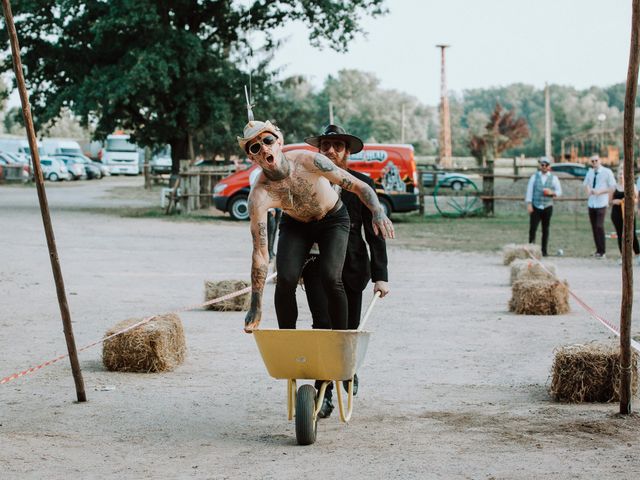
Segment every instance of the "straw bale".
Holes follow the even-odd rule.
[[[147,323],[105,341],[103,345],[103,362],[106,368],[111,371],[134,372],[156,372],[171,371],[183,362],[186,354],[186,346],[183,327],[180,319],[176,314],[159,315]],[[105,337],[141,321],[143,319],[131,318],[120,322],[106,332]]]
[[[502,248],[503,256],[503,265],[510,265],[513,260],[518,259],[530,259],[532,254],[537,259],[542,259],[542,254],[540,246],[533,244],[507,244]]]
[[[573,403],[588,402],[610,402],[619,401],[619,387],[621,370],[620,365],[620,350],[618,345],[606,345],[589,343],[563,346],[556,349],[552,370],[552,381],[549,394],[557,401]],[[632,391],[634,396],[638,389],[637,352],[632,351]]]
[[[245,288],[251,285],[247,282],[242,280],[227,280],[217,282],[209,281],[205,281],[205,302]],[[209,310],[226,311],[248,311],[250,307],[250,292],[219,302],[204,307]]]
[[[532,260],[515,259],[510,265],[511,269],[511,285],[517,280],[532,279],[542,279],[555,280],[557,276],[555,265],[547,263],[541,264]]]
[[[524,279],[515,281],[512,286],[512,297],[509,303],[509,310],[518,314],[537,315],[554,315],[563,314],[569,312],[569,305],[568,300],[569,294],[568,289],[568,285],[566,281],[552,281],[545,279]]]

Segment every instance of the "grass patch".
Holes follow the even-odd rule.
[[[469,252],[494,252],[500,250],[506,243],[526,243],[528,239],[529,219],[527,214],[499,214],[493,217],[445,218],[441,216],[427,216],[423,218],[416,214],[393,215],[397,238],[389,244],[412,249],[429,249],[443,251],[455,250]],[[561,248],[565,256],[578,257],[590,257],[595,250],[591,229],[586,208],[584,212],[576,214],[566,213],[554,214],[551,220],[549,247],[549,254],[554,255]],[[607,239],[608,256],[615,258],[619,256],[616,239]],[[615,231],[608,217],[604,227],[607,232]],[[541,226],[539,226],[536,239],[539,245],[541,240]]]

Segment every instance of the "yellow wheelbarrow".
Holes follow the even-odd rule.
[[[253,334],[268,372],[274,379],[287,379],[287,403],[289,420],[295,419],[297,442],[301,445],[309,445],[316,441],[318,413],[320,410],[326,389],[331,381],[335,382],[341,422],[348,422],[351,417],[353,405],[353,379],[365,356],[371,332],[364,331],[363,328],[379,295],[378,291],[374,296],[357,330],[299,330],[255,329]],[[298,389],[296,382],[301,379],[314,380],[319,379],[326,380],[317,393],[313,385],[305,384]],[[347,407],[344,409],[340,381],[348,381],[348,390]]]

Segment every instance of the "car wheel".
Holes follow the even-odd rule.
[[[454,191],[458,191],[462,190],[463,186],[463,183],[460,181],[454,181],[451,183],[451,187]]]
[[[235,220],[241,221],[245,221],[249,219],[248,199],[246,195],[237,195],[231,199],[228,209],[231,217]]]
[[[48,179],[49,180],[54,182],[59,180],[59,179],[58,175],[54,172],[53,172],[49,174]]]
[[[383,197],[378,197],[378,199],[385,214],[388,218],[391,218],[392,214],[392,206],[390,202],[387,198]]]

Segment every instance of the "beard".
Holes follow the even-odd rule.
[[[284,154],[280,153],[279,164],[275,169],[271,170],[267,170],[263,169],[263,173],[269,180],[274,181],[278,181],[282,180],[286,178],[290,175],[290,165]]]

